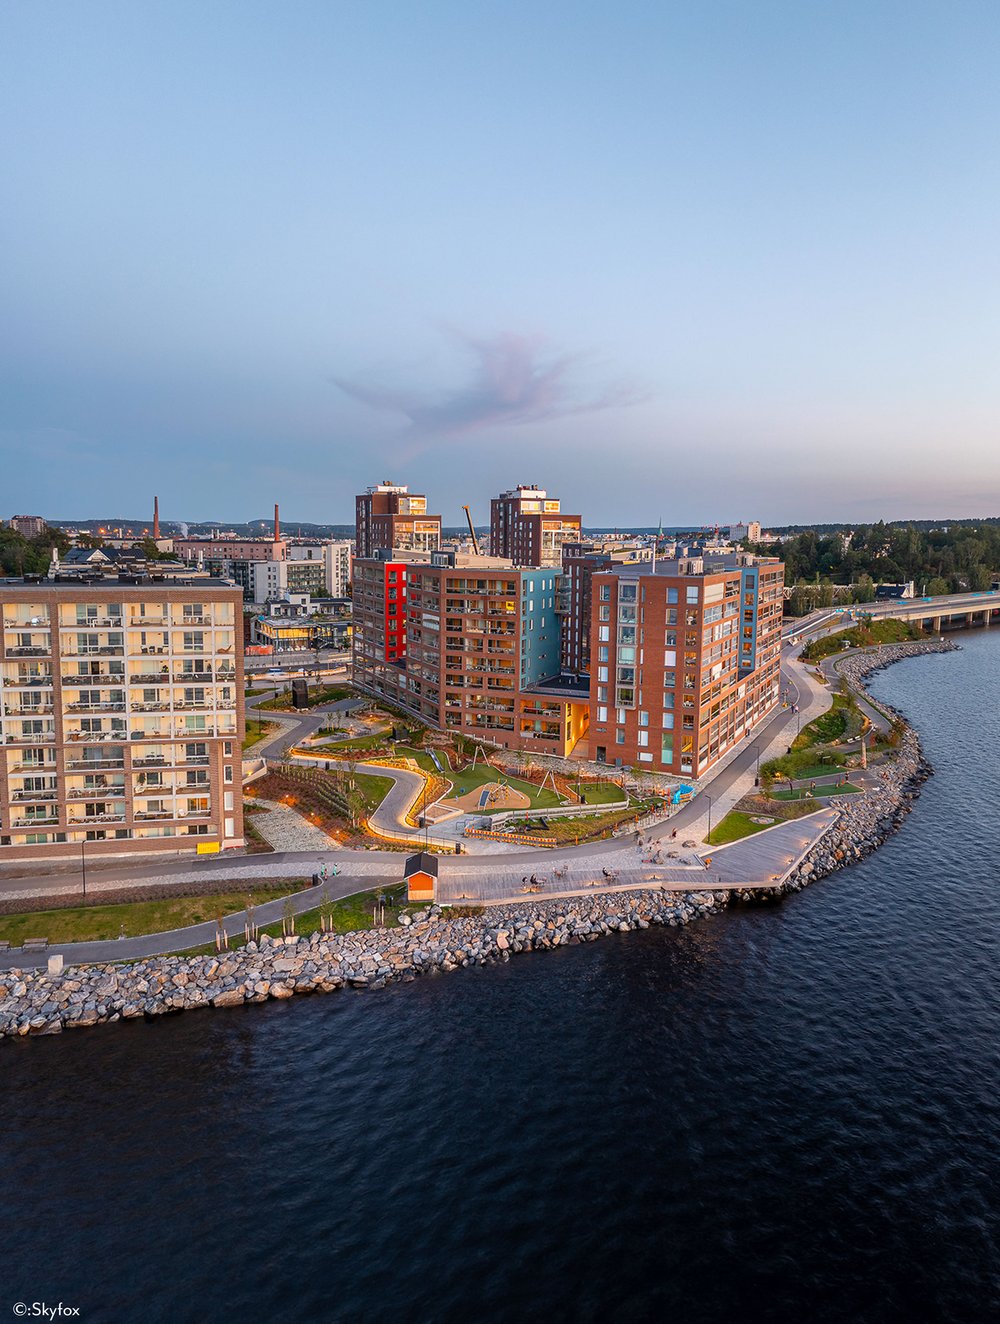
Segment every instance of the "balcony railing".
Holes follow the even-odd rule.
[[[136,811],[133,818],[137,821],[169,820],[178,817],[171,811]]]
[[[120,799],[124,797],[125,791],[124,783],[105,786],[98,786],[78,788],[72,788],[67,791],[67,799]]]
[[[34,676],[11,678],[4,678],[3,683],[6,687],[24,687],[51,688],[53,684],[53,679],[51,674],[44,676]]]
[[[99,732],[73,731],[66,734],[66,740],[73,742],[97,743],[108,742],[120,743],[127,738],[123,731]]]
[[[4,738],[4,744],[53,744],[57,741],[54,732],[47,733],[23,734],[8,733]]]
[[[4,705],[3,714],[8,717],[23,718],[28,719],[39,716],[53,715],[54,709],[51,703],[37,705],[29,705],[16,707]]]
[[[88,656],[121,656],[124,650],[122,645],[99,645],[97,646],[71,647],[63,648],[63,656],[71,657]]]
[[[76,702],[66,705],[67,711],[76,712],[125,712],[125,702],[115,701],[93,703]]]
[[[39,826],[52,825],[57,824],[59,820],[57,815],[48,815],[44,817],[18,818],[12,819],[11,824],[12,828],[29,829]]]
[[[75,632],[108,628],[118,630],[125,628],[123,618],[118,616],[98,617],[64,621],[60,623],[62,630]]]
[[[171,705],[169,697],[163,699],[151,701],[139,702],[132,702],[130,705],[131,711],[136,712],[169,711]]]
[[[66,765],[67,770],[89,772],[101,769],[110,770],[124,769],[124,758],[109,758],[104,759],[67,760]]]
[[[39,791],[15,790],[12,795],[13,801],[46,801],[55,800],[58,796],[58,791],[54,789]]]
[[[18,618],[3,618],[3,624],[5,628],[26,631],[47,630],[51,628],[49,624],[44,618],[36,617]]]
[[[6,647],[6,657],[44,657],[48,655],[50,650],[44,647],[26,646]]]

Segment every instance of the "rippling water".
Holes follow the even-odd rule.
[[[902,831],[870,860],[775,906],[740,908],[682,931],[647,931],[392,988],[84,1031],[0,1048],[0,1313],[19,1300],[80,1305],[83,1320],[515,1320],[842,1321],[985,1320],[1000,1311],[1000,996],[998,992],[998,773],[1000,640],[968,634],[961,653],[906,661],[877,678],[874,689],[916,720],[936,771]]]

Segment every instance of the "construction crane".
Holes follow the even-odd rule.
[[[480,555],[480,550],[470,511],[470,507],[467,504],[462,507],[466,514],[471,538],[474,551],[477,556]]]

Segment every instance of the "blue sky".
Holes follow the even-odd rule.
[[[767,522],[1000,513],[1000,300],[996,144],[1000,137],[1000,10],[993,2],[549,3],[222,2],[0,3],[0,515],[35,510],[53,517],[142,514],[156,491],[168,517],[237,519],[265,515],[277,499],[290,520],[350,520],[355,490],[387,476],[425,491],[450,524],[468,501],[483,520],[491,494],[520,481],[541,483],[592,524],[700,523],[758,516]]]

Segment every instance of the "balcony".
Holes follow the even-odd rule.
[[[88,814],[68,818],[67,822],[75,826],[82,824],[89,825],[93,824],[120,823],[126,821],[126,815],[123,811],[118,813]]]
[[[154,616],[130,616],[127,622],[128,628],[143,626],[162,626],[171,624],[169,616],[161,615]]]
[[[20,734],[9,733],[3,739],[5,744],[56,744],[55,732],[51,731],[46,733]]]
[[[35,817],[19,819],[16,818],[11,820],[11,827],[23,829],[32,829],[39,826],[53,825],[58,824],[59,820],[57,815],[48,815],[44,817]]]
[[[169,711],[171,704],[169,697],[167,698],[142,702],[131,702],[130,706],[131,712],[140,712]]]
[[[98,646],[68,647],[63,650],[63,657],[98,656],[112,656],[117,657],[122,655],[124,650],[123,645],[96,645]]]
[[[156,811],[142,810],[144,811],[136,811],[133,816],[136,821],[144,821],[171,820],[178,816],[171,811],[166,811],[162,810]]]
[[[114,758],[67,760],[65,768],[69,771],[78,771],[89,772],[101,769],[110,770],[124,769],[124,758]]]
[[[114,800],[123,799],[125,792],[124,783],[101,786],[95,786],[79,788],[72,788],[67,791],[67,799],[93,799]]]
[[[15,790],[11,797],[13,801],[49,801],[57,799],[59,792],[55,789],[41,791]]]
[[[95,732],[73,731],[66,734],[66,739],[71,742],[98,743],[110,742],[119,743],[128,738],[123,731]]]
[[[52,715],[54,710],[52,703],[33,705],[15,707],[4,705],[3,714],[8,717],[31,719],[38,716]]]
[[[51,688],[53,684],[53,678],[51,674],[43,676],[32,676],[12,678],[3,678],[3,684],[7,687],[26,687]]]
[[[4,628],[25,631],[33,631],[41,629],[48,630],[50,626],[46,617],[36,615],[29,617],[3,618]]]
[[[50,649],[44,647],[28,646],[6,647],[6,656],[10,658],[19,657],[44,657],[48,656]]]
[[[109,701],[96,703],[76,702],[65,705],[68,712],[125,712],[125,706],[123,701]]]
[[[131,674],[129,676],[129,683],[133,685],[139,684],[144,685],[151,685],[168,684],[171,680],[170,674],[168,670],[158,671],[159,672]]]
[[[99,617],[61,621],[60,626],[61,630],[76,632],[100,629],[107,629],[122,630],[124,626],[123,618],[118,616],[112,617]]]

